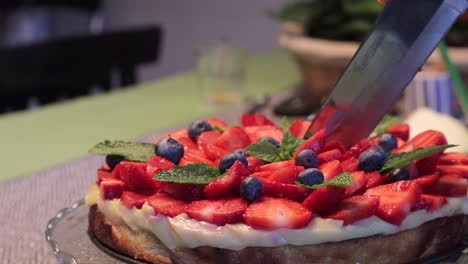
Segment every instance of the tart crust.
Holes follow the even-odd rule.
[[[172,252],[163,245],[157,237],[148,232],[135,232],[126,225],[113,225],[98,208],[96,204],[90,208],[89,221],[89,231],[101,242],[111,248],[123,254],[152,263],[163,264],[213,264],[217,263],[230,264],[248,263],[253,264],[285,264],[289,263],[318,264],[347,264],[351,263],[370,264],[388,264],[407,263],[442,252],[460,243],[468,232],[468,215],[462,215],[440,218],[426,223],[417,228],[400,232],[392,235],[379,235],[343,241],[301,246],[289,245],[274,247],[250,247],[237,251],[206,246],[201,247],[176,249]]]

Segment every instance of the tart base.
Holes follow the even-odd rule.
[[[426,223],[417,228],[400,232],[392,235],[379,235],[343,241],[301,246],[289,245],[274,247],[250,247],[237,251],[206,246],[194,248],[184,248],[171,251],[164,246],[159,239],[149,232],[135,232],[126,225],[113,225],[98,208],[96,204],[90,208],[89,219],[89,230],[99,241],[118,252],[137,259],[159,264],[213,264],[217,263],[230,264],[248,263],[253,264],[285,264],[289,263],[318,264],[347,264],[351,263],[370,264],[388,264],[407,263],[445,251],[459,244],[468,232],[468,215],[461,215],[437,219]]]

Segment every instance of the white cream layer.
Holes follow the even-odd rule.
[[[122,204],[119,199],[109,200],[102,200],[97,185],[92,185],[86,196],[86,202],[88,206],[96,204],[102,213],[114,224],[125,224],[135,231],[144,231],[151,232],[155,235],[170,249],[179,248],[194,248],[200,246],[209,246],[234,250],[240,250],[246,247],[273,247],[287,244],[296,245],[307,245],[338,241],[381,234],[393,234],[405,230],[416,228],[424,223],[441,217],[457,215],[468,214],[468,197],[448,198],[448,203],[438,210],[431,212],[420,210],[409,214],[400,227],[388,223],[375,216],[362,220],[346,226],[342,226],[342,221],[325,219],[315,216],[306,227],[299,229],[281,229],[270,231],[258,230],[242,223],[220,226],[188,218],[185,213],[175,217],[168,217],[154,212],[153,208],[145,203],[141,209],[129,209]]]

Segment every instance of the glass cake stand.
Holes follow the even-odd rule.
[[[139,261],[118,253],[99,242],[93,235],[88,233],[88,216],[89,208],[85,205],[84,198],[74,203],[71,207],[60,210],[54,217],[49,220],[45,233],[46,240],[56,261],[61,264],[137,264],[143,264],[148,262]],[[461,244],[441,254],[417,261],[411,264],[434,264],[438,263],[449,264],[464,264],[468,263],[468,236]]]

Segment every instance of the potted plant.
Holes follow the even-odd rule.
[[[280,10],[270,13],[274,18],[282,22],[282,30],[279,37],[280,46],[286,48],[294,57],[303,76],[304,86],[303,95],[304,109],[294,109],[292,113],[304,111],[304,113],[312,111],[310,102],[316,102],[313,107],[317,107],[319,103],[327,94],[342,73],[361,42],[369,32],[374,22],[384,7],[375,0],[331,0],[319,1],[311,1],[295,2],[286,4]],[[447,43],[451,46],[450,51],[451,56],[467,81],[468,79],[468,48],[463,47],[468,44],[468,16],[465,16],[458,20],[446,37]],[[435,52],[426,63],[432,67],[441,65],[439,53]],[[293,108],[300,108],[296,99]],[[284,111],[278,111],[284,114],[289,114]]]

